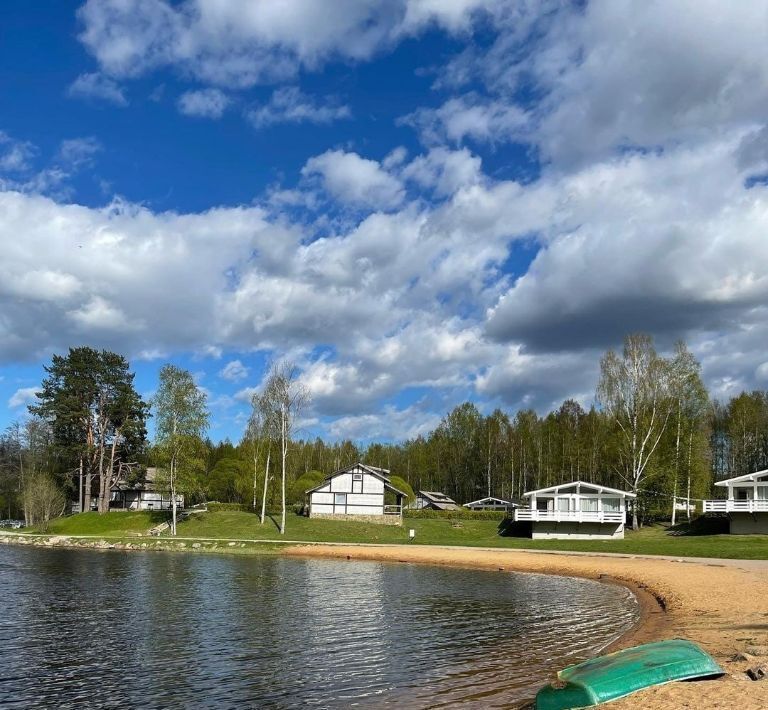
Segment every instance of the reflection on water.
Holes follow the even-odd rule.
[[[378,707],[507,706],[527,697],[553,670],[588,657],[622,633],[637,617],[636,603],[627,590],[583,580],[381,563],[152,553],[98,552],[4,547],[0,549],[0,705],[12,707],[296,707]]]

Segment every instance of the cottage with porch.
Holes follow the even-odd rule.
[[[533,539],[623,539],[627,510],[627,501],[637,497],[632,493],[581,481],[576,481],[524,493],[523,497],[528,499],[528,507],[514,510],[515,522],[531,522],[531,531]]]
[[[768,534],[768,469],[716,482],[716,486],[727,489],[727,499],[703,500],[703,513],[726,513],[729,518],[730,534]]]
[[[407,495],[393,486],[390,481],[388,470],[356,462],[353,466],[331,473],[322,483],[306,492],[309,498],[309,517],[344,520],[354,520],[399,525],[402,521],[402,512],[403,502]],[[388,496],[395,500],[394,504],[385,503]]]

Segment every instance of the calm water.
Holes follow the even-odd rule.
[[[481,572],[383,563],[180,554],[100,552],[0,547],[0,705],[12,707],[277,707],[375,707],[508,706],[529,696],[547,674],[567,664],[584,659],[614,639],[636,619],[637,606],[626,590],[592,582],[535,575]]]

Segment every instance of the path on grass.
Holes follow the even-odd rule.
[[[62,539],[105,540],[115,539],[124,540],[199,542],[299,545],[313,545],[364,548],[385,548],[404,550],[415,548],[425,548],[437,550],[460,550],[502,553],[523,553],[540,555],[571,556],[597,558],[664,560],[674,562],[721,567],[734,567],[747,570],[762,571],[768,570],[768,560],[700,557],[588,551],[549,550],[530,548],[469,546],[463,545],[437,545],[421,543],[399,544],[400,543],[339,542],[278,538],[265,539],[208,537],[126,535],[44,534],[8,532],[1,535],[5,537],[48,539],[57,538]]]

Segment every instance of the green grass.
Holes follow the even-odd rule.
[[[400,543],[430,545],[461,545],[486,547],[594,552],[612,552],[628,554],[668,555],[686,557],[711,557],[745,559],[768,559],[768,536],[692,535],[670,534],[665,526],[657,525],[646,527],[638,531],[628,531],[624,540],[593,541],[579,540],[534,540],[516,537],[501,537],[498,533],[498,521],[474,520],[461,520],[456,524],[444,519],[406,519],[403,528],[353,522],[311,519],[288,514],[286,535],[281,539],[319,542]],[[275,523],[268,519],[263,527],[252,513],[234,512],[207,513],[180,524],[178,532],[182,536],[219,538],[280,539]],[[415,542],[409,543],[408,536],[409,527],[416,531]]]
[[[768,559],[768,536],[692,535],[671,534],[666,526],[655,525],[636,531],[627,531],[624,541],[534,540],[518,537],[501,537],[498,533],[499,521],[485,520],[461,520],[455,523],[446,519],[406,519],[403,527],[388,526],[356,522],[310,519],[288,513],[286,536],[280,536],[274,521],[269,518],[262,527],[256,514],[238,511],[222,511],[197,514],[178,525],[178,535],[182,537],[356,543],[400,543],[426,545],[459,545],[515,549],[524,548],[530,549],[635,554],[746,559]],[[145,531],[167,517],[161,513],[132,513],[116,512],[101,516],[96,513],[87,513],[53,521],[49,529],[50,534],[91,535],[118,538]],[[408,528],[416,530],[415,542],[409,543]]]
[[[151,528],[167,519],[164,513],[144,511],[138,512],[111,512],[102,515],[93,511],[57,519],[50,522],[48,529],[48,534],[63,535],[97,535],[118,536],[133,533],[145,533]],[[32,528],[29,532],[36,532]]]

